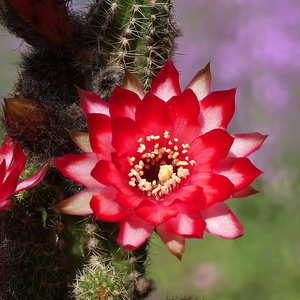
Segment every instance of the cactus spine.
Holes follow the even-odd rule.
[[[173,55],[175,47],[174,40],[178,33],[170,12],[172,8],[172,1],[138,0],[134,1],[130,0],[108,1],[102,0],[94,3],[87,15],[87,26],[89,34],[86,41],[87,50],[95,47],[99,50],[95,53],[94,61],[98,62],[93,66],[104,65],[122,65],[135,74],[146,90],[150,87],[154,75],[158,73],[167,58]]]

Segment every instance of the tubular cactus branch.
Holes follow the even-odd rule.
[[[95,0],[88,6],[86,14],[72,11],[66,1],[56,0],[35,1],[31,0],[0,0],[0,21],[8,30],[28,43],[28,47],[22,55],[20,66],[20,75],[13,94],[7,97],[5,126],[7,134],[22,146],[31,162],[27,167],[26,172],[32,172],[35,165],[39,165],[50,159],[69,153],[75,153],[79,151],[65,129],[86,131],[86,120],[79,106],[76,86],[95,93],[107,101],[116,84],[121,85],[125,68],[137,75],[145,90],[149,89],[153,76],[157,74],[167,59],[173,56],[175,49],[174,39],[179,35],[172,14],[172,0]],[[90,299],[113,300],[120,299],[141,300],[148,296],[154,287],[153,281],[146,279],[147,243],[133,252],[126,252],[118,247],[112,232],[112,224],[97,222],[91,217],[63,216],[50,208],[62,199],[73,195],[82,188],[64,179],[57,172],[50,170],[45,180],[46,184],[17,195],[18,201],[12,211],[0,212],[1,231],[0,292],[0,299],[8,299],[14,294],[13,300],[73,300]],[[38,110],[39,114],[31,115]]]

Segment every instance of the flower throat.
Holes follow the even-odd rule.
[[[189,166],[194,165],[195,161],[189,159],[188,152],[190,147],[189,144],[180,144],[178,138],[171,139],[169,131],[165,131],[160,145],[159,141],[162,139],[159,135],[153,136],[155,135],[146,136],[145,141],[141,138],[138,139],[139,146],[136,152],[136,156],[129,157],[129,162],[132,167],[128,175],[130,178],[129,185],[136,187],[139,192],[151,198],[160,199],[164,197],[176,189],[181,182],[188,177],[190,173]]]

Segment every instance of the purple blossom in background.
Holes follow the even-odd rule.
[[[261,130],[270,136],[262,151],[266,156],[255,157],[256,161],[260,159],[259,164],[264,170],[269,170],[264,178],[269,181],[273,178],[274,166],[269,163],[281,161],[287,156],[293,156],[299,152],[300,138],[291,138],[299,135],[300,122],[298,117],[300,110],[299,99],[300,67],[300,17],[300,2],[290,0],[248,1],[236,0],[226,1],[220,0],[190,1],[188,6],[184,0],[175,1],[178,14],[178,21],[183,32],[183,36],[178,41],[178,51],[181,55],[177,56],[177,67],[182,73],[182,85],[185,86],[188,80],[187,74],[195,73],[198,67],[204,65],[207,61],[211,61],[212,73],[214,74],[213,89],[224,89],[237,86],[237,117],[234,121],[238,127],[245,131],[252,131]],[[277,173],[281,171],[277,169]]]
[[[185,55],[178,59],[178,65],[185,75],[184,70],[197,70],[195,60],[200,62],[210,60],[218,71],[219,75],[217,79],[224,84],[230,84],[233,80],[242,83],[255,72],[269,73],[275,77],[287,74],[292,77],[299,70],[300,60],[298,48],[300,40],[298,30],[300,23],[299,17],[300,5],[291,0],[257,1],[223,1],[219,0],[207,1],[191,1],[194,5],[186,5],[186,1],[178,0],[176,6],[179,14],[178,19],[183,32],[183,37],[179,39],[179,52]]]

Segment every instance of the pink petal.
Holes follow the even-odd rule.
[[[92,149],[90,143],[89,137],[89,133],[84,132],[80,132],[71,130],[67,130],[75,144],[83,151],[86,152],[92,152]]]
[[[9,173],[7,172],[6,165],[6,159],[3,159],[0,163],[0,187],[3,182],[5,178]]]
[[[161,71],[157,74],[153,80],[152,86],[150,90],[151,94],[152,93],[161,99],[165,101],[168,101],[171,97],[179,95],[181,91],[179,83],[179,74],[172,61],[171,60],[167,60],[164,66]]]
[[[226,177],[234,184],[236,192],[242,190],[252,183],[255,178],[259,176],[262,172],[254,166],[248,158],[240,157],[242,158],[227,158],[219,162],[214,169],[214,173],[222,175]]]
[[[207,97],[200,101],[200,105],[201,111],[200,115],[199,122],[202,127],[202,134],[216,128],[226,129],[234,113],[235,105],[234,101],[236,89],[232,89],[225,91],[218,91],[210,93]]]
[[[224,238],[230,239],[234,239],[240,237],[243,233],[243,227],[235,216],[231,211],[226,204],[222,203],[216,203],[211,206],[205,210],[201,211],[202,216],[206,223],[206,228],[205,230],[211,234]]]
[[[205,97],[210,93],[211,81],[210,63],[207,64],[207,65],[196,74],[186,88],[187,89],[191,89],[196,95],[199,101],[203,99]]]
[[[122,220],[124,217],[125,213],[118,204],[114,201],[117,195],[117,190],[113,187],[109,186],[102,189],[101,189],[94,193],[94,194],[91,200],[90,205],[97,219],[108,222],[116,222]]]
[[[13,166],[18,165],[19,169],[19,173],[23,173],[22,172],[24,168],[26,159],[23,151],[20,145],[16,144],[14,145],[13,156],[10,164],[9,171],[10,167],[15,167]],[[8,164],[8,161],[7,162]]]
[[[8,210],[12,208],[15,204],[16,203],[16,199],[6,199],[8,200],[4,200],[0,201],[0,210]]]
[[[143,98],[145,95],[145,93],[142,87],[135,76],[126,69],[125,70],[125,75],[124,77],[122,86],[123,88],[133,92],[138,95],[140,99],[144,99]]]
[[[85,188],[78,193],[64,200],[57,205],[52,208],[63,213],[73,215],[82,215],[90,214],[94,213],[90,206],[90,202],[94,193],[98,190],[94,188]]]
[[[83,154],[67,154],[59,158],[53,160],[54,164],[64,176],[87,187],[92,187],[96,188],[102,187],[102,184],[96,180],[91,176],[91,172],[96,165],[98,161],[95,153],[85,153]]]
[[[138,141],[140,138],[144,138],[144,133],[136,123],[131,119],[124,117],[114,117],[111,122],[112,128],[112,144],[118,156],[128,156],[130,157],[138,155],[137,151],[140,145]]]
[[[176,200],[187,205],[191,205],[200,200],[201,196],[202,196],[203,190],[202,188],[196,185],[184,185],[175,190],[167,197],[163,200],[162,204],[165,206],[171,205]]]
[[[138,207],[144,200],[149,200],[145,197],[147,196],[144,196],[135,191],[126,191],[126,194],[124,194],[121,192],[120,192],[115,200],[123,209],[128,210],[134,209]],[[115,187],[118,188],[118,186]]]
[[[92,148],[94,152],[96,152],[99,159],[110,159],[110,154],[115,151],[111,144],[112,138],[111,123],[111,119],[109,116],[102,114],[88,114],[87,116],[89,131],[90,143]]]
[[[231,147],[229,156],[236,157],[246,157],[259,149],[264,141],[267,137],[267,135],[261,135],[260,133],[256,132],[255,133],[239,134],[233,134],[234,140],[232,147]]]
[[[156,226],[156,230],[162,240],[166,246],[169,251],[180,260],[185,250],[185,238],[181,236],[169,233],[165,228],[163,224]]]
[[[148,201],[144,201],[139,207],[135,209],[136,214],[140,217],[145,221],[151,224],[156,225],[166,221],[171,218],[177,215],[178,213],[178,209],[174,206],[164,207],[161,203],[157,203]]]
[[[80,99],[80,103],[81,107],[85,114],[89,114],[93,113],[109,115],[109,105],[102,99],[98,96],[96,94],[85,91],[77,87],[78,92]]]
[[[163,136],[163,134],[166,130],[171,131],[173,124],[170,118],[168,107],[164,101],[158,98],[149,92],[146,95],[137,108],[136,113],[136,122],[144,132],[146,136],[149,135],[158,135]]]
[[[6,160],[6,167],[10,167],[9,166],[11,163],[11,159],[12,161],[15,146],[11,139],[8,137],[7,136],[4,140],[0,149],[0,161]]]
[[[29,177],[23,180],[19,181],[15,192],[19,192],[21,191],[32,187],[39,183],[43,178],[46,173],[47,169],[48,169],[49,163],[47,163],[36,173]]]
[[[126,176],[120,173],[116,167],[112,162],[102,160],[97,163],[95,167],[92,171],[91,174],[96,180],[106,185],[111,185],[118,189],[120,191],[120,195],[118,196],[126,195],[123,197],[127,198],[127,197],[135,192],[135,188],[129,185],[129,176]],[[141,194],[138,198],[142,198]],[[131,201],[129,198],[127,201]],[[117,198],[116,201],[118,201]]]
[[[220,129],[215,129],[200,136],[191,144],[188,153],[189,158],[195,161],[191,175],[199,172],[210,172],[219,160],[226,157],[233,142],[233,138],[225,131]]]
[[[14,148],[14,144],[11,139],[12,138],[6,137],[5,138],[3,141],[2,145],[0,149],[0,158],[1,160],[7,156],[13,157],[12,156]]]
[[[16,188],[19,176],[19,169],[17,165],[10,171],[10,172],[6,177],[4,181],[1,185],[0,190],[0,200],[4,200],[13,194],[16,193]]]
[[[120,231],[119,235],[117,239],[117,243],[123,248],[126,250],[130,251],[135,249],[142,245],[149,237],[153,230],[154,230],[154,226],[146,222],[140,218],[132,214],[132,216],[127,218],[125,221],[121,222],[120,227]]]
[[[0,149],[0,161],[4,160],[5,159],[7,171],[9,171],[17,165],[19,170],[19,173],[22,173],[25,163],[25,156],[22,149],[18,144],[14,144],[12,140],[8,137],[7,136],[4,140]]]
[[[193,175],[188,178],[188,184],[196,184],[203,188],[203,196],[201,200],[205,203],[203,203],[203,207],[208,207],[214,203],[223,201],[229,198],[234,194],[235,190],[233,183],[227,178],[223,176],[217,174],[209,173],[199,173]]]
[[[141,101],[138,95],[131,91],[122,88],[118,86],[116,86],[110,98],[110,102],[109,106],[110,112],[111,117],[127,117],[133,119],[135,118],[135,112],[138,105]]]
[[[179,212],[177,216],[163,223],[166,230],[170,233],[181,236],[190,238],[194,237],[195,238],[202,238],[204,230],[206,225],[201,216],[199,212],[189,210],[182,205],[177,205]]]
[[[174,125],[173,137],[178,138],[186,143],[189,143],[195,139],[199,134],[200,130],[200,126],[198,120],[200,109],[199,103],[194,93],[189,89],[177,96],[172,97],[167,103],[169,109],[171,120],[173,121]]]

